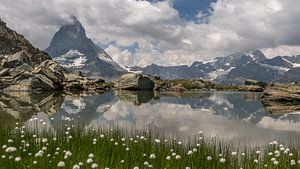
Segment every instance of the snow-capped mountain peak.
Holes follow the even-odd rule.
[[[87,37],[84,28],[80,22],[76,17],[72,16],[68,22],[61,27],[55,34],[49,46],[46,50],[53,58],[68,69],[81,71],[84,75],[88,76],[97,77],[101,77],[107,79],[112,79],[117,77],[127,72],[120,65],[113,61],[113,59],[102,49],[94,44],[92,40]]]

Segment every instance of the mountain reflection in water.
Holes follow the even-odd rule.
[[[73,119],[78,125],[87,127],[91,125],[95,127],[100,126],[118,125],[119,127],[127,129],[133,127],[140,129],[146,129],[150,126],[158,126],[164,130],[166,134],[174,134],[178,137],[187,136],[193,136],[200,130],[204,131],[207,135],[215,135],[222,139],[231,140],[235,140],[239,142],[249,142],[250,140],[256,143],[260,143],[279,138],[283,138],[296,137],[300,136],[300,117],[297,113],[278,116],[272,115],[266,113],[259,99],[261,93],[220,92],[197,92],[175,93],[158,93],[141,91],[137,92],[125,91],[114,91],[101,94],[87,95],[73,95],[58,93],[28,94],[30,93],[0,93],[0,108],[1,124],[7,127],[12,127],[17,121],[21,123],[29,126],[34,118],[38,118],[40,123],[45,122],[48,128],[54,131],[61,130],[64,126],[64,122]]]

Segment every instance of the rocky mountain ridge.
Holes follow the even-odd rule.
[[[300,81],[300,77],[298,75],[300,72],[300,55],[294,56],[279,56],[270,59],[266,58],[264,54],[259,50],[253,50],[251,51],[237,53],[227,56],[222,57],[218,57],[211,61],[205,62],[201,62],[197,61],[193,63],[189,66],[188,65],[174,66],[161,66],[154,64],[144,67],[129,67],[129,71],[144,73],[142,74],[153,76],[159,76],[163,79],[200,79],[198,78],[209,80],[217,83],[228,84],[243,84],[246,79],[254,79],[259,81],[270,82],[277,82],[288,83],[293,82]]]
[[[0,88],[4,90],[20,90],[24,91],[31,90],[54,90],[62,88],[62,84],[65,79],[64,73],[65,71],[61,66],[52,60],[50,56],[46,53],[36,48],[27,40],[21,35],[6,26],[6,23],[0,20]]]

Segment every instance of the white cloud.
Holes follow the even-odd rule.
[[[57,30],[65,21],[68,15],[76,15],[85,27],[87,31],[87,35],[98,42],[103,42],[116,41],[116,46],[109,46],[106,50],[115,60],[124,65],[145,65],[154,63],[166,65],[189,64],[196,60],[207,60],[217,56],[221,56],[236,52],[254,49],[264,49],[267,55],[276,55],[275,49],[285,46],[290,49],[286,54],[298,54],[299,50],[293,50],[299,48],[300,44],[300,32],[299,28],[300,12],[298,8],[300,5],[300,1],[296,0],[287,0],[283,1],[277,0],[248,0],[244,1],[236,0],[220,0],[212,5],[213,10],[212,15],[205,19],[209,22],[206,24],[200,24],[196,22],[186,21],[180,18],[178,12],[171,6],[169,1],[156,2],[152,4],[147,1],[125,0],[46,0],[0,0],[0,16],[11,27],[24,35],[32,42],[40,48],[46,48],[53,35]],[[138,41],[139,47],[136,54],[132,54],[127,50],[122,50],[122,47],[130,45]]]

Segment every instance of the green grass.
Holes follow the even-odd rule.
[[[299,145],[291,145],[290,151],[286,153],[280,150],[279,144],[267,145],[265,147],[249,148],[235,148],[234,145],[217,141],[216,138],[204,138],[202,134],[198,134],[192,139],[185,139],[183,144],[178,144],[180,140],[175,140],[171,138],[164,138],[162,130],[155,128],[149,131],[137,131],[133,129],[125,131],[117,128],[111,129],[100,128],[95,130],[89,129],[71,128],[69,131],[66,126],[64,130],[60,132],[44,132],[21,129],[7,130],[2,128],[0,134],[0,143],[1,147],[4,145],[18,148],[16,152],[9,153],[5,152],[6,148],[1,148],[0,155],[5,155],[5,158],[0,158],[0,169],[23,169],[27,168],[44,169],[50,169],[57,168],[57,164],[62,160],[65,164],[65,168],[70,168],[82,161],[81,169],[90,169],[92,164],[87,164],[88,155],[94,153],[93,163],[97,164],[99,168],[103,169],[107,167],[111,169],[133,169],[136,165],[140,168],[148,168],[152,166],[156,169],[161,169],[165,168],[174,169],[184,169],[187,167],[194,169],[230,169],[234,168],[255,169],[261,168],[272,169],[300,168],[300,166],[297,162],[299,158]],[[35,158],[35,154],[44,148],[44,156]],[[73,153],[66,160],[65,155],[64,150]],[[275,158],[279,165],[274,165],[270,158]],[[275,157],[274,153],[277,149],[281,156]],[[21,157],[21,161],[16,162],[14,157]],[[225,163],[220,163],[221,158],[227,159]],[[295,160],[296,164],[292,166],[290,160]],[[42,142],[43,138],[48,138],[47,142]],[[8,143],[8,139],[12,139],[14,143]],[[150,158],[151,154],[155,154],[155,158]],[[176,155],[180,155],[181,159],[176,159]],[[166,160],[167,156],[171,156],[171,160]],[[213,160],[206,160],[210,155]],[[188,155],[189,150],[194,153]],[[269,152],[273,152],[273,155],[268,155]],[[66,131],[71,132],[66,135]],[[236,151],[236,155],[231,154]],[[257,153],[258,149],[262,152]],[[253,162],[257,159],[258,163]],[[33,137],[36,133],[37,137]],[[25,144],[29,144],[28,148]],[[129,148],[128,152],[125,148]],[[10,155],[12,159],[8,159]],[[33,164],[35,160],[37,163]],[[154,139],[159,139],[160,141]]]

